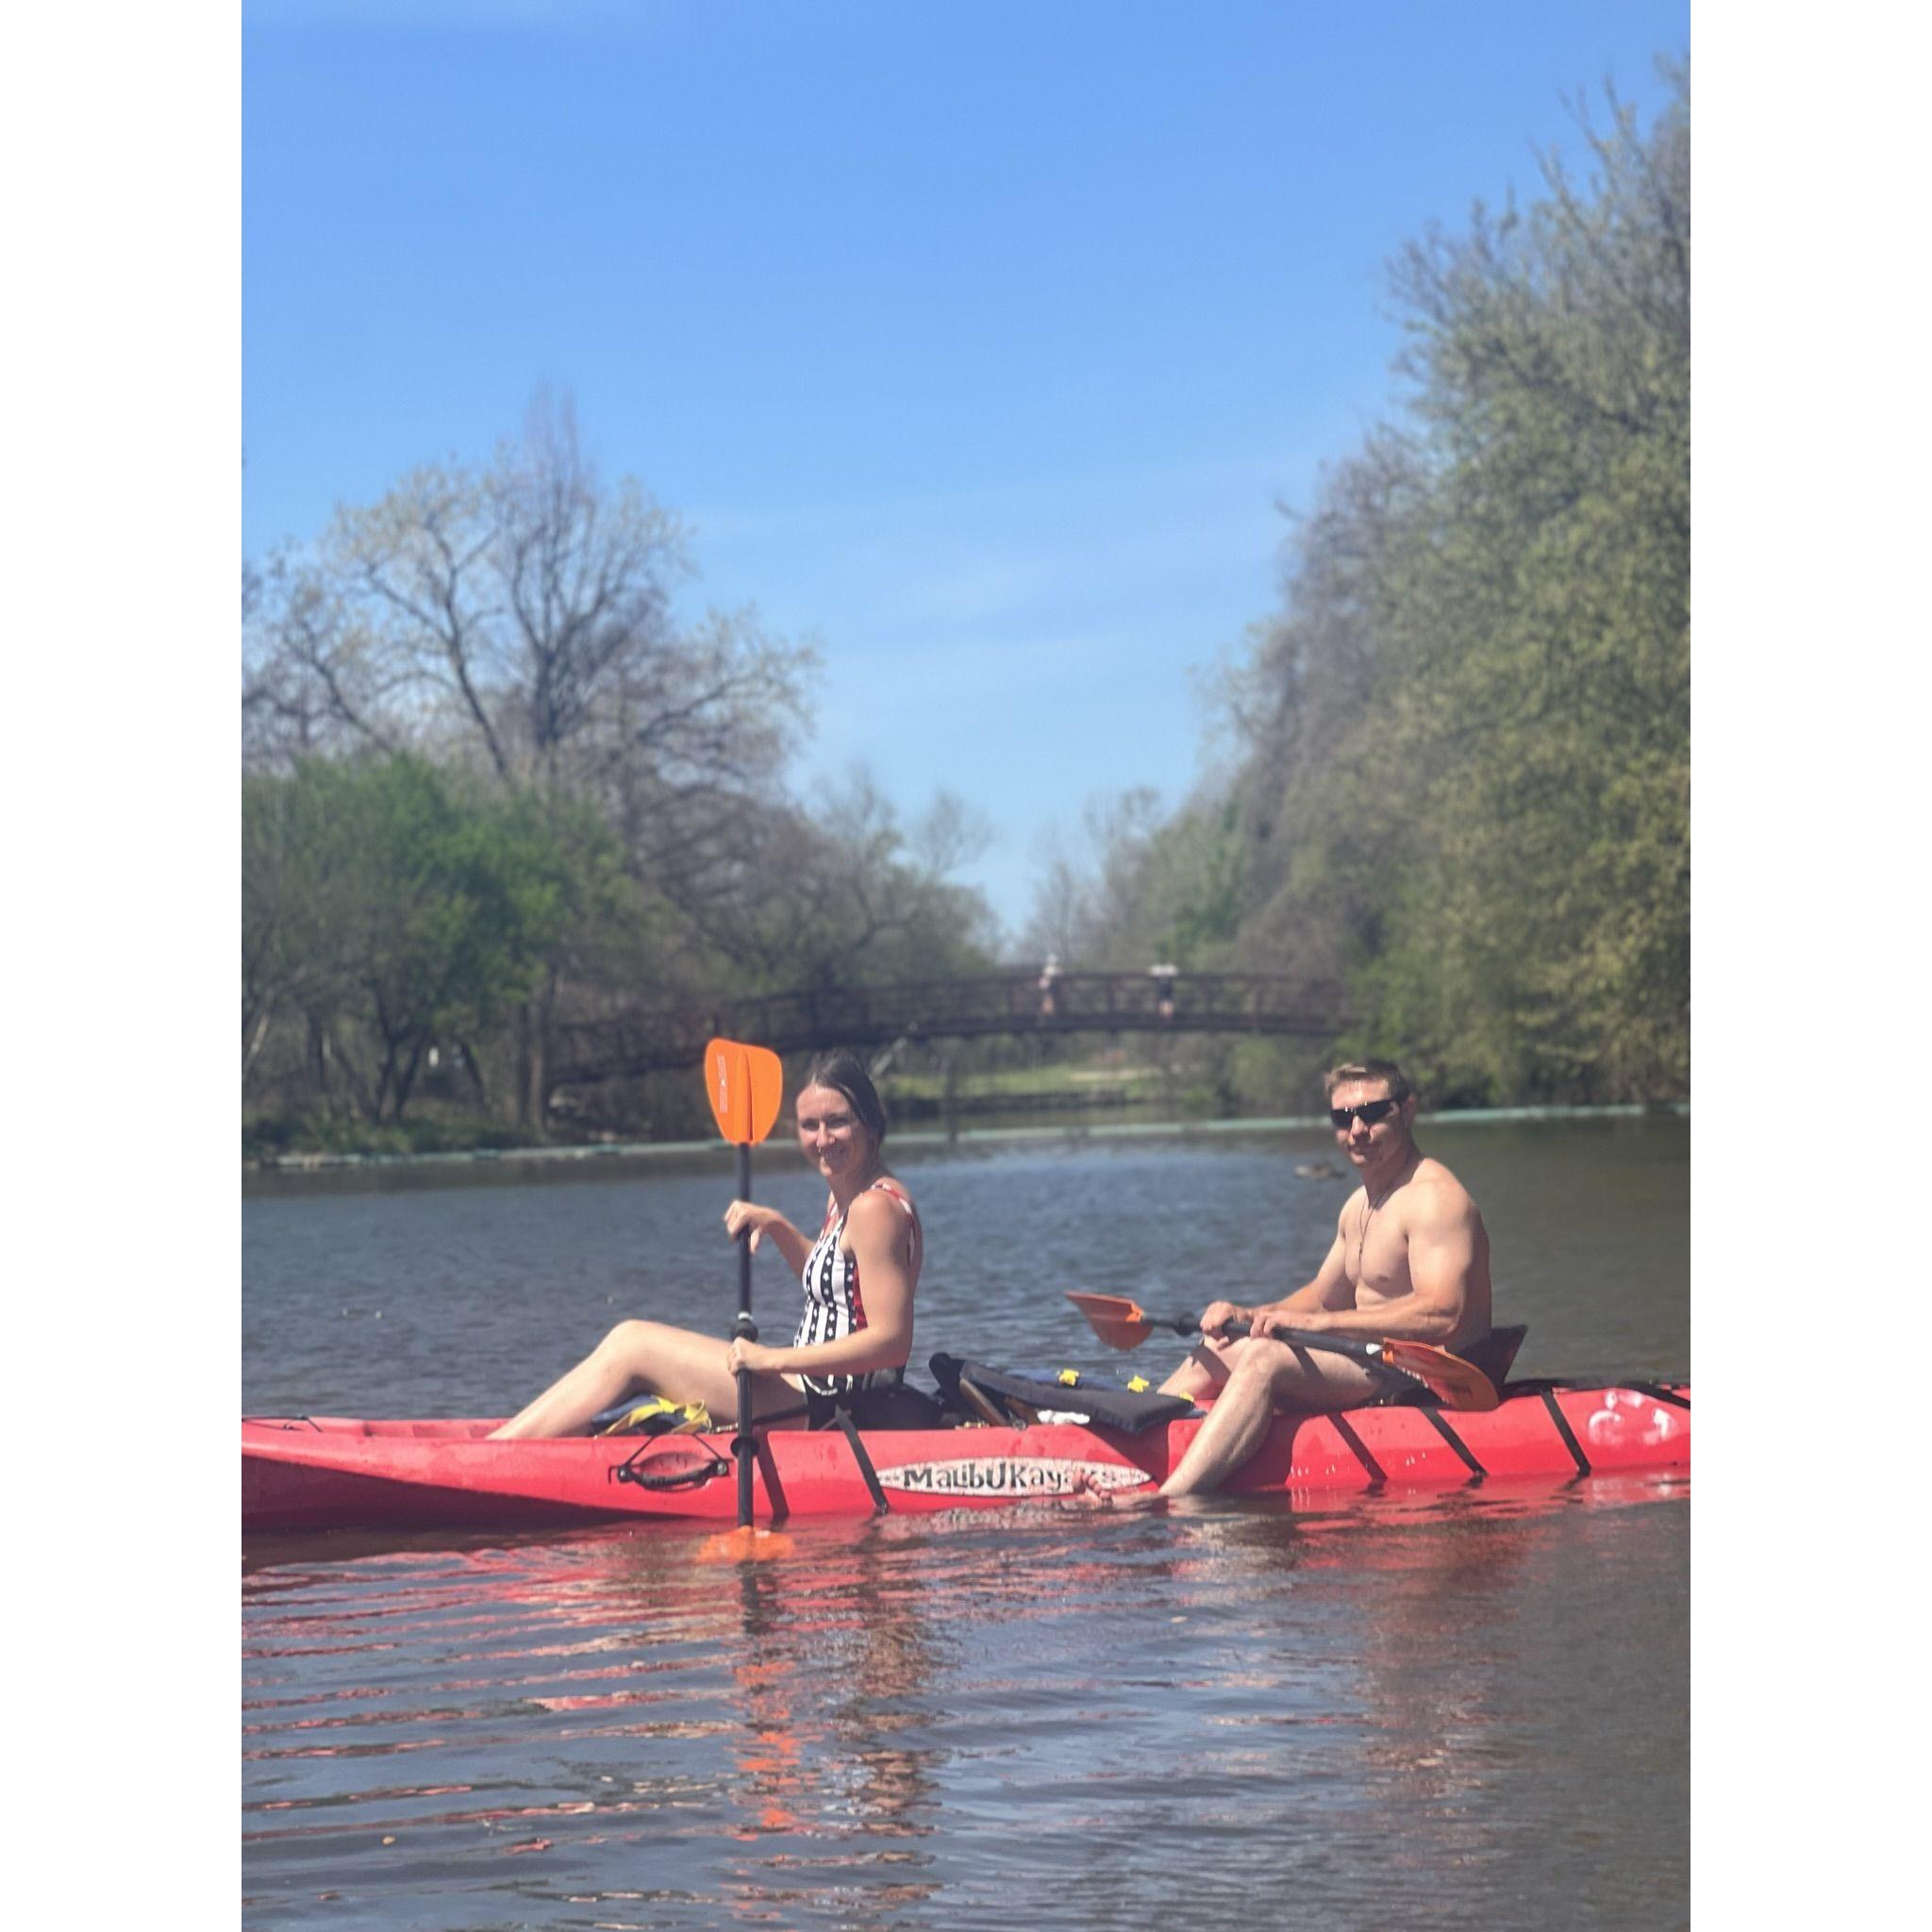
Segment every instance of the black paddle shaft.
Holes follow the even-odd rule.
[[[739,1527],[748,1527],[752,1523],[754,1476],[753,1379],[749,1369],[741,1369],[737,1375],[738,1428],[733,1441],[737,1458]],[[757,1340],[757,1330],[751,1315],[752,1268],[749,1225],[739,1232],[740,1287],[739,1308],[733,1329],[734,1339]],[[737,1149],[738,1197],[748,1202],[751,1189],[751,1146],[741,1142]]]
[[[1368,1364],[1379,1364],[1382,1351],[1373,1342],[1356,1339],[1292,1329],[1275,1331],[1274,1338],[1292,1347],[1340,1354]],[[1202,1327],[1197,1317],[1174,1318],[1171,1325],[1183,1334],[1197,1332]],[[1244,1324],[1237,1324],[1222,1331],[1232,1339],[1238,1339],[1249,1333]]]

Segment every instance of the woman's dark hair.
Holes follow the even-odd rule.
[[[848,1100],[859,1124],[871,1134],[876,1144],[882,1144],[887,1133],[887,1115],[874,1084],[863,1063],[849,1050],[836,1049],[814,1058],[800,1088],[816,1085],[838,1091]]]

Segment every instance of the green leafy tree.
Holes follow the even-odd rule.
[[[1679,1094],[1688,1089],[1689,830],[1689,107],[1681,75],[1676,97],[1648,130],[1612,96],[1607,129],[1582,118],[1596,173],[1582,189],[1551,160],[1540,200],[1417,242],[1394,267],[1413,392],[1407,416],[1330,474],[1298,540],[1283,613],[1263,636],[1229,696],[1249,745],[1236,792],[1250,860],[1240,949],[1253,962],[1350,974],[1365,1019],[1357,1043],[1415,1057],[1439,1098],[1566,1097],[1599,1100]]]
[[[244,791],[244,1024],[250,1038],[264,1032],[279,1008],[303,1024],[319,1089],[343,1088],[368,1121],[401,1120],[431,1053],[453,1050],[468,1067],[483,1098],[486,1050],[571,937],[622,913],[626,896],[615,837],[593,812],[533,791],[486,796],[417,758],[373,755],[344,760],[307,759],[287,774],[255,778]]]

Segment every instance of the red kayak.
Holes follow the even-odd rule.
[[[242,1425],[242,1529],[542,1527],[629,1517],[736,1522],[737,1493],[731,1432],[488,1441],[494,1420],[371,1421],[304,1417],[245,1419]],[[1689,1473],[1690,1385],[1641,1381],[1612,1385],[1538,1381],[1510,1384],[1500,1406],[1481,1414],[1414,1406],[1375,1406],[1327,1416],[1278,1416],[1262,1448],[1224,1485],[1227,1494],[1291,1494],[1466,1484],[1487,1477],[1579,1479],[1599,1474]],[[1192,1414],[1140,1431],[1066,1422],[865,1431],[856,1443],[839,1431],[770,1430],[758,1440],[756,1519],[872,1514],[876,1507],[865,1462],[888,1508],[913,1512],[1001,1505],[1065,1494],[1074,1489],[1146,1490],[1178,1460],[1201,1422]]]

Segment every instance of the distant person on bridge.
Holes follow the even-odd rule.
[[[1159,1493],[1173,1496],[1214,1489],[1259,1446],[1276,1407],[1327,1412],[1374,1401],[1407,1380],[1396,1373],[1277,1341],[1275,1330],[1293,1329],[1361,1339],[1408,1339],[1460,1352],[1490,1334],[1491,1291],[1489,1238],[1475,1202],[1445,1166],[1424,1154],[1412,1137],[1417,1097],[1398,1064],[1372,1058],[1337,1067],[1325,1078],[1335,1137],[1363,1183],[1340,1211],[1335,1241],[1313,1279],[1280,1301],[1250,1307],[1219,1299],[1201,1314],[1203,1341],[1162,1388],[1213,1407]]]
[[[580,1435],[597,1414],[633,1393],[704,1404],[716,1424],[737,1421],[737,1371],[752,1371],[755,1416],[776,1425],[803,1426],[848,1407],[862,1424],[900,1389],[912,1344],[914,1294],[923,1259],[921,1224],[911,1197],[882,1163],[885,1112],[870,1076],[856,1056],[841,1049],[815,1060],[794,1106],[801,1151],[826,1179],[830,1191],[822,1231],[811,1241],[775,1209],[734,1199],[723,1218],[731,1240],[747,1228],[752,1250],[769,1238],[790,1266],[799,1271],[807,1303],[791,1346],[778,1347],[741,1339],[725,1340],[644,1320],[619,1323],[590,1356],[493,1433],[497,1439]]]

